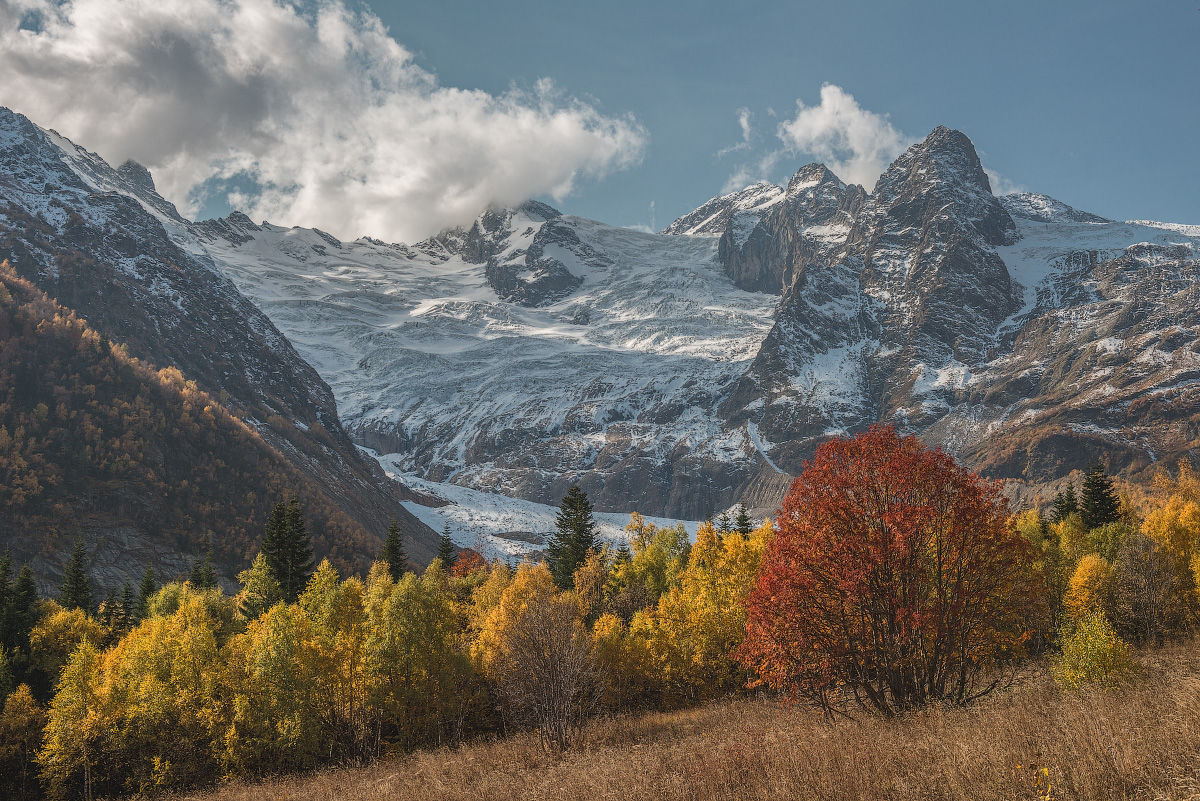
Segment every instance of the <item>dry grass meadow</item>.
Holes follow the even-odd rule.
[[[802,709],[783,710],[776,701],[733,700],[687,711],[603,719],[591,724],[586,745],[562,756],[542,753],[536,737],[525,735],[412,754],[364,768],[345,768],[251,784],[233,783],[209,792],[179,797],[201,801],[257,801],[261,799],[458,800],[500,799],[658,801],[673,799],[1134,799],[1200,799],[1200,639],[1141,654],[1143,677],[1125,686],[1073,695],[1060,692],[1046,676],[1035,672],[1014,688],[964,709],[935,708],[894,720],[870,718],[827,724]]]

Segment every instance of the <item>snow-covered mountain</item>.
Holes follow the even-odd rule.
[[[560,214],[535,202],[512,210],[486,214],[468,231],[454,231],[411,247],[369,241],[339,242],[319,232],[254,224],[239,214],[202,229],[212,235],[206,249],[241,290],[264,310],[332,386],[344,422],[359,442],[392,456],[397,468],[428,478],[554,504],[574,482],[580,482],[600,509],[647,509],[693,520],[730,505],[737,494],[765,465],[745,427],[728,430],[712,412],[745,371],[772,325],[777,297],[737,289],[722,272],[715,239],[644,234]]]
[[[1196,448],[1199,227],[1107,220],[1038,194],[995,197],[969,138],[939,127],[890,166],[870,193],[816,164],[803,166],[785,186],[761,184],[711,200],[655,235],[568,216],[537,202],[485,212],[471,225],[409,246],[368,239],[344,242],[318,230],[257,224],[241,214],[195,224],[177,217],[135,166],[123,167],[114,193],[161,222],[168,242],[232,281],[329,385],[345,428],[358,444],[375,449],[388,468],[430,481],[553,505],[572,483],[581,483],[600,510],[696,519],[741,500],[765,512],[775,507],[791,475],[824,439],[891,421],[996,476],[1034,481],[1053,479],[1099,455],[1131,473]]]

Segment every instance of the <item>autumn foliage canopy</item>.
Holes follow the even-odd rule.
[[[999,487],[962,468],[950,457],[888,427],[875,427],[860,436],[825,443],[793,484],[785,500],[754,589],[748,598],[747,636],[737,655],[769,687],[816,702],[829,714],[855,703],[890,715],[936,699],[962,704],[997,687],[1006,674],[998,668],[1019,654],[1038,613],[1038,600],[1027,543],[1009,524],[1009,509]]]

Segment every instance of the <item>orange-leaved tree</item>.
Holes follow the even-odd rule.
[[[831,441],[822,446],[791,486],[776,523],[776,535],[768,548],[748,603],[747,636],[737,655],[766,684],[795,698],[813,701],[829,715],[855,703],[889,716],[937,699],[961,705],[996,688],[1009,673],[998,668],[1015,663],[1030,630],[1040,616],[1041,596],[1026,542],[1009,522],[1009,509],[999,487],[958,466],[951,457],[889,427],[874,427],[854,438]]]

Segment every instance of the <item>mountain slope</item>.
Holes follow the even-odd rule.
[[[193,554],[211,544],[221,565],[243,566],[256,552],[265,518],[276,501],[294,494],[302,500],[317,551],[347,568],[363,571],[377,552],[377,539],[343,512],[248,425],[229,414],[221,404],[172,367],[160,371],[127,355],[127,348],[112,343],[0,262],[0,537],[18,562],[30,562],[45,588],[56,586],[74,537],[83,535],[91,547],[94,579],[102,591],[119,591],[124,580],[136,581],[146,565],[153,564],[161,577],[171,577],[190,568]],[[221,576],[231,584],[235,569],[225,569]]]
[[[394,516],[413,540],[411,555],[420,560],[432,558],[437,537],[399,504],[414,495],[384,476],[376,463],[361,456],[341,426],[332,393],[316,372],[301,359],[280,331],[215,268],[186,220],[155,192],[148,171],[130,162],[116,171],[95,155],[5,109],[0,109],[0,257],[111,340],[126,344],[132,355],[163,367],[174,366],[250,424],[275,448],[375,537],[381,536]]]

